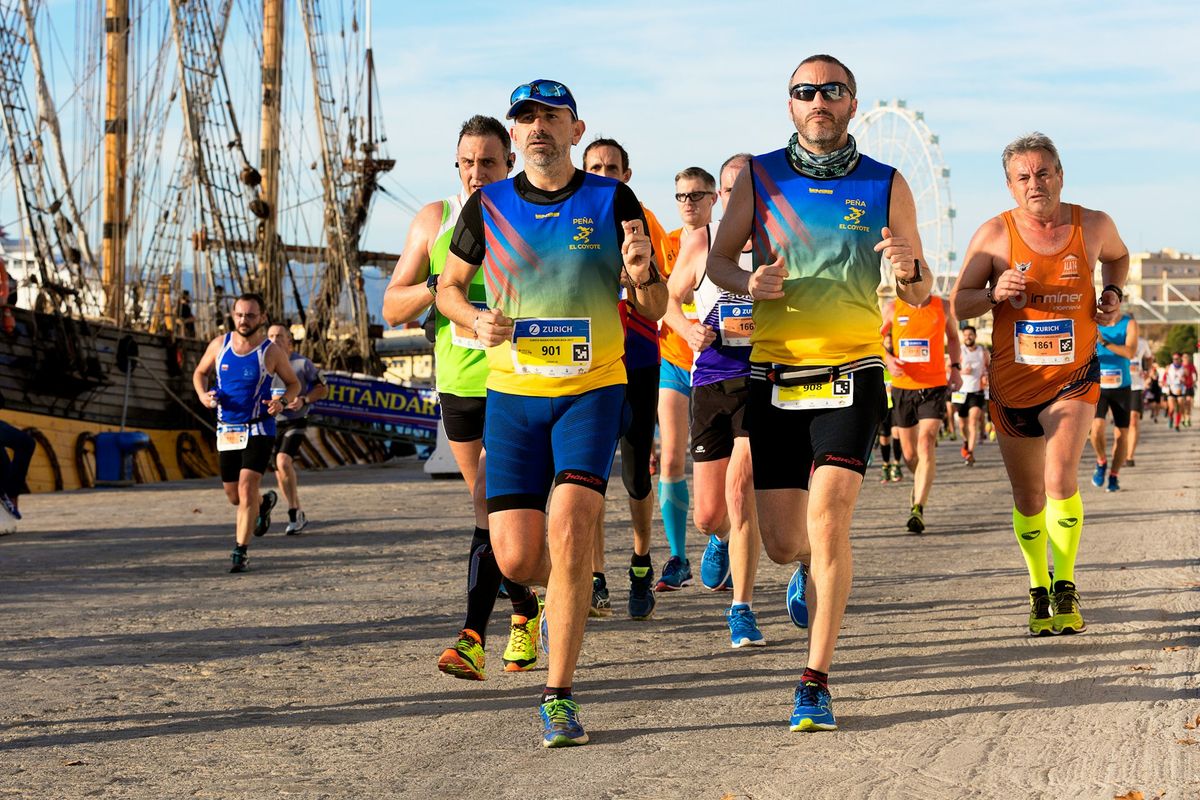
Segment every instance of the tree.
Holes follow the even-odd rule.
[[[1197,326],[1190,324],[1173,325],[1169,328],[1164,345],[1160,347],[1155,356],[1156,362],[1161,366],[1168,364],[1171,359],[1171,354],[1175,352],[1186,353],[1196,353],[1198,336],[1197,331]]]

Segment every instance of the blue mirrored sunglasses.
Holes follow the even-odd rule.
[[[570,89],[557,82],[546,80],[540,80],[527,84],[523,84],[515,89],[510,96],[510,106],[535,96],[546,98],[571,97]]]

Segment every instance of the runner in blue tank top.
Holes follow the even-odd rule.
[[[238,509],[231,572],[244,572],[248,563],[247,549],[251,533],[261,537],[269,527],[271,510],[276,502],[276,492],[269,491],[260,497],[259,488],[273,451],[275,430],[274,416],[299,396],[300,386],[285,352],[266,338],[265,328],[267,317],[261,296],[248,292],[237,299],[233,309],[234,331],[211,341],[193,374],[194,389],[204,405],[218,412],[217,438],[222,482],[227,498]],[[284,382],[285,390],[281,397],[271,397],[272,375]],[[217,376],[215,388],[209,389],[209,374],[215,370]]]
[[[1137,354],[1139,333],[1138,324],[1130,314],[1126,314],[1111,325],[1099,326],[1096,350],[1100,365],[1101,381],[1100,394],[1090,432],[1090,440],[1097,462],[1092,478],[1093,485],[1111,492],[1120,491],[1119,472],[1127,459],[1132,406],[1131,361]],[[1106,418],[1111,410],[1115,430],[1111,461],[1107,458]]]

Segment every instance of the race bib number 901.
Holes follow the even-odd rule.
[[[516,320],[514,324],[512,355],[515,373],[559,377],[577,376],[587,373],[590,368],[592,346],[590,326],[590,318],[546,318]]]

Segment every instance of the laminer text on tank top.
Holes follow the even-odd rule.
[[[1066,245],[1053,254],[1043,255],[1031,248],[1021,237],[1011,211],[1001,214],[1009,236],[1009,265],[1026,275],[1026,290],[1017,296],[999,303],[993,310],[993,351],[990,387],[992,399],[1002,405],[1014,408],[1028,408],[1052,400],[1066,386],[1097,379],[1096,341],[1098,332],[1095,320],[1096,298],[1093,283],[1093,265],[1085,250],[1080,206],[1071,205],[1072,230]]]
[[[547,193],[532,186],[525,174],[481,188],[465,203],[449,249],[468,263],[482,265],[488,305],[515,321],[512,340],[490,349],[488,389],[512,394],[548,397],[576,395],[598,388],[625,382],[624,339],[617,306],[622,266],[623,221],[646,222],[640,205],[630,188],[612,179],[578,171],[563,190]]]
[[[753,252],[755,269],[783,257],[787,271],[781,299],[755,302],[751,361],[810,366],[840,365],[863,359],[878,359],[882,364],[881,320],[876,291],[880,281],[880,258],[873,248],[882,238],[882,228],[888,225],[890,198],[895,169],[862,155],[856,166],[841,178],[815,179],[800,174],[791,163],[784,148],[755,158],[751,162],[754,196]]]

